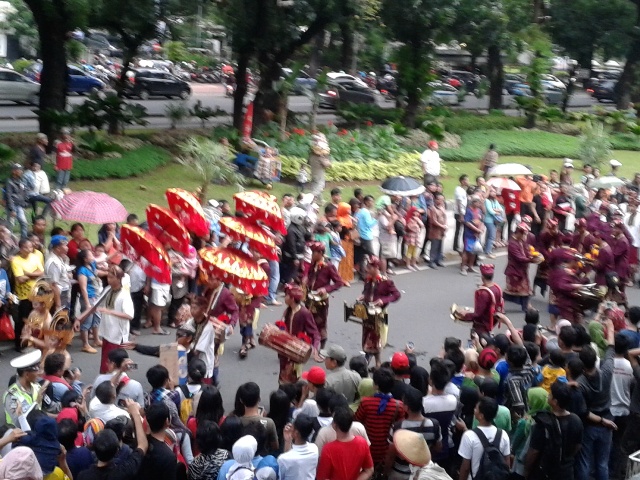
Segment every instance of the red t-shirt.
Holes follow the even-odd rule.
[[[503,200],[505,212],[506,215],[520,212],[520,200],[519,196],[517,192],[513,190],[503,189],[501,193]]]
[[[56,146],[56,166],[57,170],[71,170],[73,163],[73,158],[72,154],[73,150],[73,142],[65,142],[59,141]]]
[[[319,480],[352,480],[356,479],[362,470],[373,468],[373,461],[369,451],[369,447],[365,439],[359,436],[355,436],[352,440],[348,442],[334,441],[327,443],[322,449],[317,469],[316,478]]]

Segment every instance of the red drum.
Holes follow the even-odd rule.
[[[282,330],[273,324],[265,324],[258,338],[258,343],[269,348],[274,350],[294,363],[303,364],[307,362],[311,356],[312,352],[312,346],[290,334]]]

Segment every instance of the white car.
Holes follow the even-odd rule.
[[[369,88],[369,87],[364,81],[357,77],[351,75],[344,72],[327,72],[327,79],[334,80],[340,83],[344,81],[349,81],[353,82],[360,87]]]
[[[563,90],[566,89],[566,85],[560,80],[555,76],[550,74],[545,74],[541,75],[541,80],[548,83],[550,85],[555,88]]]
[[[39,98],[40,84],[35,82],[24,76],[10,69],[0,68],[0,101],[11,101],[19,103],[26,103],[36,105],[39,103]]]
[[[458,95],[458,90],[450,85],[439,82],[429,82],[429,86],[431,93],[428,100],[430,105],[443,105],[448,106],[457,105],[460,103]]]

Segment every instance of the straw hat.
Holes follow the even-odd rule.
[[[422,467],[430,463],[431,459],[431,455],[427,444],[423,435],[406,429],[400,429],[394,433],[393,440],[397,453],[406,461],[411,464],[420,467]]]

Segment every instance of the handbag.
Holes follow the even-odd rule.
[[[11,318],[5,311],[0,316],[0,341],[8,341],[15,340],[15,333]]]
[[[476,239],[476,240],[473,245],[472,252],[473,255],[481,255],[484,251],[483,245],[479,239]]]

